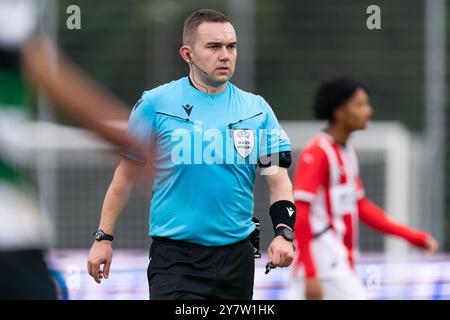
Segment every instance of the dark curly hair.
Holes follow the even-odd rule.
[[[363,89],[368,93],[368,89],[365,83],[358,79],[351,77],[337,77],[325,81],[320,85],[315,95],[313,106],[314,115],[316,119],[332,121],[333,120],[335,111],[351,97],[359,88]]]

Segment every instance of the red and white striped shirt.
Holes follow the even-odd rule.
[[[297,215],[295,231],[297,245],[299,249],[296,266],[303,265],[306,277],[317,277],[321,278],[336,277],[353,272],[355,258],[358,252],[358,228],[359,218],[369,225],[378,230],[403,237],[415,245],[423,246],[427,237],[426,233],[416,231],[393,221],[386,216],[383,211],[365,198],[363,183],[359,176],[359,167],[356,153],[350,144],[343,146],[334,141],[333,137],[323,132],[312,139],[299,156],[294,179],[294,196],[297,208]]]

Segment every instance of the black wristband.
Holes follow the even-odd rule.
[[[285,224],[294,230],[295,221],[296,217],[296,208],[295,204],[290,201],[286,200],[281,200],[274,203],[270,206],[270,217],[271,215],[274,231],[278,224]]]

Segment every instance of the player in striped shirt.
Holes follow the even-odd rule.
[[[412,244],[433,253],[437,250],[438,244],[430,234],[410,228],[390,219],[385,212],[365,197],[363,184],[359,175],[358,160],[353,147],[347,142],[352,132],[365,129],[372,114],[367,87],[355,79],[342,77],[330,80],[322,84],[315,97],[314,110],[316,118],[328,121],[328,127],[312,139],[299,156],[294,179],[294,195],[297,212],[295,235],[299,250],[293,272],[298,276],[299,266],[303,266],[304,277],[296,280],[291,287],[296,298],[317,299],[366,299],[365,290],[354,269],[355,258],[357,251],[357,228],[359,220],[381,232],[403,238]]]

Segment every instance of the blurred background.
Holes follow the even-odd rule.
[[[355,134],[353,141],[357,151],[367,195],[396,219],[432,233],[440,242],[442,252],[434,257],[426,257],[399,240],[383,236],[361,225],[360,230],[361,261],[358,270],[370,288],[369,297],[376,299],[449,299],[450,293],[450,236],[450,193],[446,179],[450,171],[450,151],[447,147],[450,130],[447,125],[449,101],[448,94],[450,15],[450,5],[444,0],[398,0],[394,1],[326,0],[247,0],[185,1],[167,0],[89,1],[39,0],[36,12],[39,26],[72,61],[132,107],[144,91],[187,74],[188,68],[177,52],[181,45],[183,22],[188,15],[201,8],[212,8],[226,13],[234,21],[239,42],[237,70],[232,82],[239,87],[265,97],[290,136],[296,156],[305,144],[325,124],[312,121],[311,103],[314,91],[320,81],[330,76],[344,73],[358,76],[367,82],[374,111],[373,120],[367,131]],[[147,299],[146,266],[150,241],[147,223],[151,188],[137,188],[119,220],[114,242],[115,253],[110,279],[99,287],[85,273],[86,257],[93,240],[92,233],[97,228],[103,199],[119,157],[116,148],[87,131],[74,127],[72,119],[55,114],[39,91],[21,90],[26,86],[20,76],[15,83],[9,78],[0,78],[0,87],[16,105],[23,105],[50,138],[39,145],[17,144],[14,153],[22,152],[34,160],[23,163],[22,170],[31,176],[38,190],[40,208],[53,220],[54,232],[49,259],[60,284],[63,298],[84,299]],[[263,274],[264,258],[258,262],[255,286],[255,299],[285,299],[290,270],[274,270],[268,277]],[[272,237],[267,188],[259,176],[255,186],[255,215],[262,220],[262,246],[264,251]],[[369,30],[366,23],[371,14],[365,11],[373,3],[381,9],[381,29]],[[74,4],[80,9],[80,29],[68,29],[68,22],[73,12],[67,9]],[[12,128],[0,122],[4,153]]]

